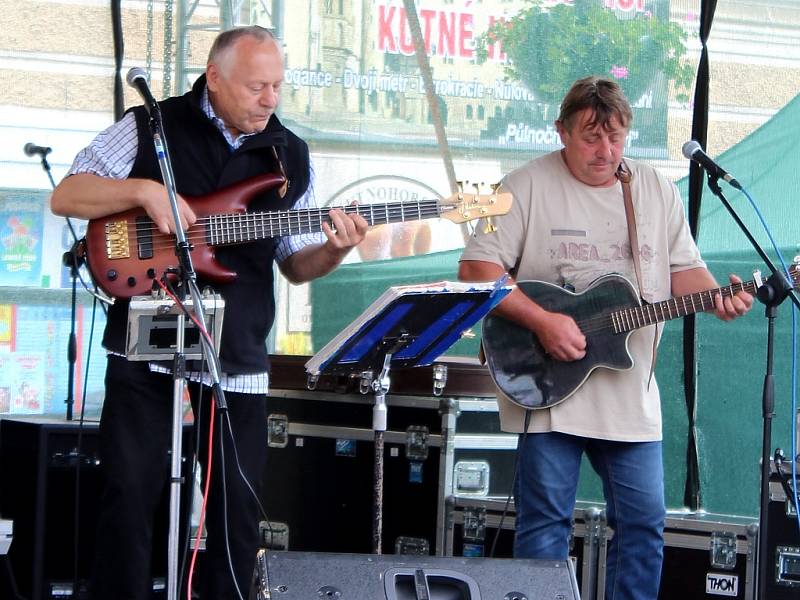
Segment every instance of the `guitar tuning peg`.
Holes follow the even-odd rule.
[[[758,269],[754,269],[752,272],[753,278],[756,285],[755,284],[756,289],[760,288],[763,284],[763,280],[761,276],[761,271]]]
[[[459,194],[463,194],[464,185],[464,181],[456,181],[456,186]]]
[[[496,232],[497,230],[496,226],[494,225],[492,221],[492,217],[487,217],[486,220],[486,224],[483,231],[486,234],[488,234]]]
[[[491,204],[496,204],[498,200],[497,195],[498,197],[498,190],[503,183],[497,182],[489,184],[491,190],[491,194],[489,197],[488,202]]]
[[[473,183],[472,186],[475,190],[476,195],[479,195],[480,193],[480,184],[476,183]]]

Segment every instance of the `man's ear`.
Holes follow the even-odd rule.
[[[209,63],[206,69],[206,77],[207,85],[210,90],[215,92],[218,89],[219,75],[220,77],[219,70],[215,64]]]

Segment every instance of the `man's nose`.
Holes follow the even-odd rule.
[[[598,156],[607,157],[612,156],[612,149],[613,145],[608,137],[601,137],[597,146],[597,150]]]
[[[261,104],[265,106],[272,107],[277,106],[278,100],[278,94],[276,90],[270,86],[266,86],[263,91],[260,98]]]

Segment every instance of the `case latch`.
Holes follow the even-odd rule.
[[[486,533],[486,510],[484,507],[464,508],[463,515],[463,538],[473,541],[484,541]]]
[[[489,491],[490,475],[490,466],[488,462],[484,461],[458,461],[454,468],[454,487],[456,495],[479,496],[487,496]]]
[[[447,365],[435,364],[432,369],[433,379],[433,395],[438,397],[442,395],[447,382]]]
[[[267,419],[268,441],[268,447],[279,448],[283,448],[287,447],[289,438],[289,431],[288,416],[283,414],[270,414]]]
[[[406,433],[406,456],[408,460],[417,461],[424,461],[428,458],[429,452],[429,447],[428,443],[429,435],[429,429],[425,426],[418,426],[412,425],[407,428]]]
[[[712,567],[730,570],[735,570],[737,554],[737,538],[735,533],[714,531],[711,535],[710,542],[710,563]]]

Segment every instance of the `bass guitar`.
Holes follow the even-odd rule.
[[[328,208],[314,208],[283,211],[247,212],[248,203],[260,193],[282,185],[285,180],[281,175],[269,174],[252,178],[202,197],[186,198],[198,218],[186,235],[196,272],[212,282],[223,283],[232,281],[237,275],[215,259],[215,248],[219,246],[245,243],[273,237],[322,231],[322,224],[330,221]],[[154,279],[177,269],[174,236],[161,233],[143,209],[134,209],[89,221],[83,243],[83,252],[95,283],[110,296],[124,299],[150,292]],[[371,225],[443,217],[455,223],[505,214],[510,210],[512,199],[510,192],[485,195],[458,193],[444,200],[434,199],[341,207],[345,213],[358,213]]]
[[[520,290],[546,310],[571,315],[586,338],[586,354],[581,360],[568,362],[560,361],[547,354],[533,332],[497,315],[489,314],[483,321],[482,341],[489,371],[497,387],[514,403],[524,408],[539,409],[557,405],[575,393],[596,369],[629,370],[634,364],[628,349],[628,340],[633,331],[642,327],[713,309],[715,296],[730,297],[743,290],[755,296],[758,285],[755,281],[744,282],[674,298],[651,304],[642,302],[634,286],[624,276],[609,274],[599,278],[580,293],[574,293],[553,284],[537,281],[520,281],[516,283]],[[794,287],[798,285],[798,267],[796,263],[788,269]]]

